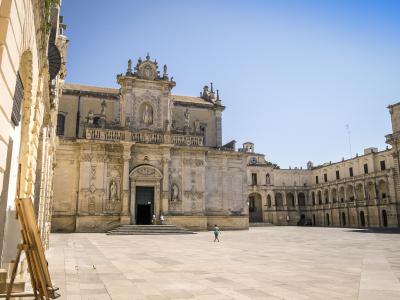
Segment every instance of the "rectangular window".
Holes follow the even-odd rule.
[[[324,182],[327,182],[328,181],[326,172],[324,175]]]
[[[364,174],[368,174],[368,164],[364,164]]]
[[[256,173],[252,173],[252,185],[257,185],[257,174]]]
[[[316,178],[316,184],[320,183],[319,182],[318,176],[316,176],[315,180]]]
[[[382,171],[386,169],[385,162],[386,161],[380,161],[380,166]]]
[[[340,179],[340,175],[339,170],[336,170],[336,179],[339,180]]]
[[[58,136],[62,136],[64,135],[65,123],[65,116],[62,114],[58,114],[57,116],[57,120],[56,133]]]
[[[349,169],[349,173],[350,177],[353,177],[353,169],[351,166]]]
[[[24,89],[21,78],[19,72],[17,74],[16,84],[14,93],[13,102],[12,112],[11,119],[14,125],[16,126],[19,124],[21,117],[21,107],[23,99],[24,93]]]

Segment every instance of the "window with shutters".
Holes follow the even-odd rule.
[[[64,135],[65,125],[65,115],[61,114],[58,114],[57,117],[57,122],[56,133],[58,136],[62,136]]]
[[[16,83],[13,100],[13,105],[11,119],[14,125],[18,126],[21,119],[21,108],[24,95],[24,89],[21,78],[19,73],[18,71],[17,76]]]

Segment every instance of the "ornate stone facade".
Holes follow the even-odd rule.
[[[234,151],[232,145],[222,148],[221,116],[224,109],[218,94],[212,88],[205,87],[200,97],[177,96],[170,93],[176,83],[167,75],[167,67],[163,66],[163,75],[159,74],[157,62],[147,56],[145,60],[139,59],[134,71],[130,60],[126,73],[117,75],[120,90],[76,85],[65,85],[59,113],[65,116],[63,130],[59,132],[61,144],[57,150],[57,162],[54,193],[55,197],[52,228],[56,231],[104,231],[120,224],[149,224],[154,216],[158,220],[162,214],[166,222],[195,229],[205,229],[217,223],[226,228],[248,228],[246,184],[246,153]]]

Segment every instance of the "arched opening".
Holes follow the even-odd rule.
[[[318,204],[321,205],[322,203],[322,192],[320,190],[317,192]]]
[[[346,215],[343,211],[342,214],[342,226],[346,226]]]
[[[258,222],[262,222],[262,204],[261,195],[257,193],[252,193],[254,194],[250,194],[248,199],[249,203],[249,221],[252,223]]]
[[[315,192],[313,191],[311,195],[312,195],[312,205],[316,205]]]
[[[57,119],[56,134],[58,136],[64,136],[65,128],[65,115],[60,113],[57,115]]]
[[[301,206],[306,206],[306,201],[305,194],[301,192],[298,195],[298,205]]]
[[[267,206],[270,207],[271,207],[272,203],[271,199],[271,195],[268,194],[267,197]]]
[[[352,185],[347,185],[346,189],[347,199],[345,200],[349,201],[353,201],[355,200],[354,193],[354,189]]]
[[[270,183],[270,175],[268,172],[266,175],[266,184],[269,185]]]
[[[363,211],[360,211],[360,219],[361,227],[365,227],[366,223],[365,222],[365,216]]]
[[[337,201],[337,192],[335,188],[334,187],[331,191],[332,201],[334,203],[338,202]]]
[[[295,205],[295,199],[293,193],[289,193],[291,192],[287,193],[286,197],[287,199],[286,198],[287,202],[287,206],[294,207]]]
[[[325,189],[324,192],[324,196],[325,204],[328,204],[329,202],[329,193],[328,189]]]
[[[278,193],[275,194],[275,203],[276,207],[283,207],[283,199],[282,194],[278,192]]]
[[[326,222],[327,226],[330,226],[330,217],[328,212],[326,215]]]
[[[387,214],[386,210],[382,210],[382,216],[383,226],[386,227],[388,226],[388,221]]]
[[[364,195],[363,186],[360,182],[359,184],[357,184],[356,188],[357,200],[359,201],[363,201],[365,200]]]
[[[345,190],[343,186],[341,187],[340,187],[339,191],[339,195],[340,201],[342,204],[345,200]]]
[[[387,197],[387,186],[385,181],[384,180],[380,180],[378,186],[380,197],[383,199]]]

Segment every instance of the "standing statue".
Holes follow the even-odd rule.
[[[115,202],[117,199],[117,185],[115,181],[113,180],[110,185],[110,201]]]
[[[151,125],[153,122],[153,117],[151,109],[149,106],[149,105],[146,104],[143,112],[142,119],[143,123],[147,125]]]
[[[175,202],[179,201],[179,189],[177,185],[175,184],[172,185],[171,198],[171,202]]]
[[[184,127],[189,128],[190,126],[190,113],[188,109],[189,108],[187,108],[184,114]]]

